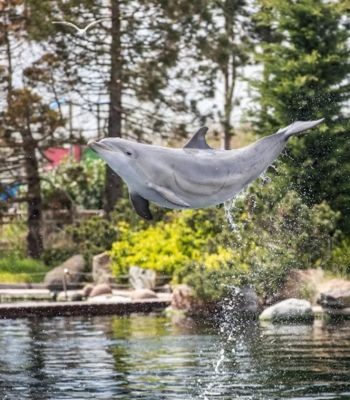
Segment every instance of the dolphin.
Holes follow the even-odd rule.
[[[320,124],[324,118],[313,121],[297,121],[269,136],[264,137],[245,147],[231,150],[219,150],[211,148],[207,143],[205,137],[208,127],[201,127],[182,148],[169,148],[140,143],[118,138],[105,138],[98,141],[90,140],[87,145],[102,157],[116,174],[125,181],[128,187],[131,201],[136,212],[142,217],[149,220],[153,218],[149,208],[149,202],[153,202],[159,206],[174,209],[192,209],[205,208],[217,205],[231,199],[246,186],[261,175],[276,159],[285,147],[290,137],[301,133]]]

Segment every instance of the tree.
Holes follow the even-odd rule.
[[[346,116],[346,103],[350,97],[349,74],[350,70],[349,31],[349,21],[346,15],[346,2],[341,0],[330,2],[319,0],[258,0],[260,10],[255,17],[260,32],[264,32],[261,43],[257,47],[256,59],[264,65],[263,80],[255,83],[259,93],[260,108],[258,112],[257,127],[259,132],[269,133],[279,127],[288,125],[294,120],[307,120],[325,117],[326,121],[318,130],[298,139],[288,147],[288,157],[284,158],[288,165],[291,183],[308,204],[316,204],[326,200],[334,210],[342,212],[343,217],[339,223],[341,227],[346,233],[350,234],[350,186],[349,182],[350,162],[349,121]]]
[[[246,0],[207,0],[202,2],[198,11],[199,21],[199,27],[193,41],[193,59],[191,68],[197,78],[198,83],[206,97],[214,97],[218,91],[222,93],[223,103],[219,110],[219,120],[223,129],[223,144],[225,149],[230,149],[230,144],[234,131],[232,120],[233,111],[238,101],[238,96],[235,96],[235,88],[244,66],[248,64],[250,55],[251,41],[249,36],[250,30],[250,21],[248,17],[248,8]],[[218,89],[218,81],[222,86],[222,90]]]
[[[54,134],[61,125],[62,127],[62,121],[57,113],[44,104],[39,96],[27,89],[16,89],[12,91],[11,102],[11,106],[6,110],[0,114],[0,136],[5,149],[7,149],[7,157],[14,160],[13,163],[8,164],[8,158],[1,159],[0,166],[3,178],[6,173],[14,182],[27,185],[26,197],[21,199],[27,202],[28,206],[28,228],[27,243],[28,255],[34,258],[39,258],[43,248],[43,242],[41,230],[42,208],[42,202],[39,167],[45,148],[49,147],[53,142]],[[17,169],[14,176],[9,175],[13,173],[13,165]]]
[[[23,63],[18,63],[22,51],[26,51],[29,42],[32,38],[32,34],[29,16],[34,17],[42,14],[44,6],[41,2],[36,8],[31,8],[32,0],[6,0],[0,4],[0,84],[4,95],[0,103],[0,191],[5,192],[15,184],[21,184],[26,186],[25,195],[16,200],[26,202],[28,210],[27,224],[28,228],[27,245],[28,254],[36,259],[40,256],[43,245],[41,233],[41,216],[42,206],[40,180],[40,169],[45,149],[56,142],[57,136],[53,136],[58,127],[63,125],[63,119],[48,107],[43,100],[28,87],[20,88],[23,77],[23,65],[31,61],[22,59]]]

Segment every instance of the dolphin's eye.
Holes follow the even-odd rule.
[[[126,153],[126,155],[131,156],[132,156],[132,152],[127,150]]]

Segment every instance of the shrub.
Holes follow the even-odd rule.
[[[48,269],[42,262],[29,258],[20,258],[16,256],[8,256],[0,259],[0,283],[19,283],[24,282],[26,283],[41,282],[48,271]]]
[[[310,208],[305,205],[297,194],[286,187],[285,181],[277,174],[274,181],[263,185],[259,181],[250,186],[248,190],[237,199],[230,213],[235,225],[233,229],[224,218],[223,208],[167,213],[165,219],[152,225],[143,225],[136,228],[125,222],[119,222],[120,238],[113,244],[111,252],[114,272],[117,276],[126,274],[130,265],[153,269],[161,273],[172,275],[174,281],[188,283],[193,287],[198,298],[205,300],[219,299],[225,292],[227,285],[252,284],[261,296],[270,296],[281,287],[290,270],[315,267],[328,268],[332,254],[331,250],[338,241],[339,234],[336,230],[336,225],[339,215],[331,210],[325,202]]]
[[[79,162],[68,160],[62,163],[56,168],[46,173],[42,179],[42,189],[44,204],[47,207],[52,209],[55,204],[57,208],[70,208],[73,204],[88,209],[102,209],[102,203],[105,178],[105,163],[99,159],[92,159],[88,158]]]
[[[27,229],[25,223],[16,221],[10,224],[3,225],[0,227],[1,231],[1,245],[0,258],[5,257],[10,254],[20,258],[25,256],[26,252],[26,241]]]
[[[83,255],[86,261],[88,266],[91,264],[92,258],[95,255],[110,249],[113,243],[117,238],[117,231],[114,224],[101,217],[95,216],[88,219],[82,220],[72,225],[67,225],[58,235],[51,239],[52,245],[47,247],[44,251],[42,257],[42,261],[50,267],[54,267],[60,264],[73,255],[78,253]]]
[[[332,250],[332,255],[331,259],[329,263],[329,270],[337,275],[340,275],[344,277],[350,277],[350,239],[348,238],[342,241],[339,246],[335,247],[333,251]]]
[[[143,229],[132,229],[131,225],[124,221],[120,221],[117,226],[120,234],[119,240],[113,244],[111,253],[114,272],[117,276],[127,274],[129,266],[135,265],[155,270],[161,273],[174,275],[176,271],[180,271],[186,264],[195,260],[201,261],[207,252],[213,253],[216,249],[215,238],[215,233],[216,225],[211,223],[209,214],[213,214],[214,210],[191,210],[168,214],[169,221],[161,221],[155,224],[147,226]]]
[[[71,244],[63,247],[51,247],[46,249],[42,252],[41,259],[44,264],[50,268],[53,268],[60,265],[61,264],[69,258],[78,252],[77,246],[75,244]],[[59,245],[62,246],[62,244]]]
[[[77,223],[74,225],[67,226],[66,231],[69,238],[71,238],[72,242],[79,253],[84,255],[84,256],[89,263],[93,256],[106,250],[109,250],[117,238],[117,230],[111,222],[101,217],[96,216]]]

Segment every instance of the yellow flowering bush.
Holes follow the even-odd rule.
[[[175,216],[168,222],[161,221],[154,225],[150,225],[142,230],[134,230],[127,222],[123,221],[118,223],[119,240],[113,244],[111,251],[113,269],[116,276],[127,274],[129,267],[135,265],[145,268],[151,269],[167,275],[173,275],[175,271],[184,267],[187,263],[196,261],[201,263],[207,257],[209,265],[214,266],[216,257],[217,264],[220,258],[229,259],[229,251],[222,248],[223,252],[219,255],[215,253],[208,253],[207,249],[210,247],[210,240],[213,239],[215,232],[210,221],[198,221],[205,212],[192,210],[173,215]],[[212,250],[216,251],[216,246],[212,246]]]

